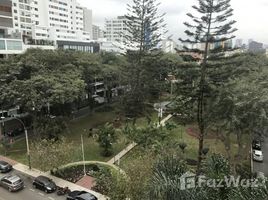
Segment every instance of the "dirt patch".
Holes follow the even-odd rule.
[[[190,126],[186,128],[186,133],[191,136],[197,139],[199,139],[200,132],[198,127],[196,126],[198,125],[190,125]],[[223,139],[220,135],[216,133],[211,130],[210,130],[206,132],[205,139],[212,139],[223,140]]]

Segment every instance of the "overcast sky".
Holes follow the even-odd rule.
[[[246,44],[249,38],[254,40],[268,44],[268,0],[232,0],[232,6],[234,10],[234,14],[233,19],[237,20],[236,28],[240,29],[236,33],[237,38],[242,38]],[[158,0],[161,2],[160,11],[162,13],[166,13],[165,20],[167,24],[167,28],[169,32],[169,35],[173,35],[174,40],[180,37],[184,37],[183,33],[185,29],[183,22],[188,20],[185,13],[192,12],[191,6],[196,4],[197,0]],[[78,0],[81,5],[93,10],[93,23],[102,27],[104,26],[104,19],[107,18],[115,17],[119,15],[124,15],[126,12],[126,4],[133,0]]]

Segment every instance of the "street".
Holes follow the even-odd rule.
[[[264,142],[262,144],[262,150],[264,158],[264,159],[263,163],[257,162],[254,161],[253,164],[253,168],[254,172],[263,172],[267,178],[268,176],[268,138],[266,138]]]
[[[57,194],[55,193],[51,194],[47,194],[42,191],[33,188],[32,185],[32,178],[15,170],[11,171],[13,172],[9,172],[12,174],[16,174],[20,176],[24,181],[25,187],[23,190],[16,192],[14,192],[12,193],[5,189],[1,187],[0,188],[0,200],[65,200],[66,198],[66,196],[57,196]],[[0,174],[0,176],[5,175],[7,174]]]

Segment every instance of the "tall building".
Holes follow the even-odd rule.
[[[92,30],[93,26],[92,21],[93,21],[92,10],[86,9],[88,8],[83,8],[83,30],[89,33],[91,38],[92,39],[93,39],[93,35]]]
[[[104,38],[104,34],[103,30],[100,29],[102,28],[98,27],[100,26],[94,25],[92,27],[92,32],[93,40],[97,40],[101,38]]]
[[[7,15],[4,19],[0,18],[1,22],[5,25],[5,32],[21,33],[23,44],[22,51],[27,49],[27,45],[34,46],[32,45],[52,46],[56,48],[70,49],[82,51],[93,52],[99,51],[99,45],[95,42],[92,41],[93,36],[92,31],[92,11],[83,7],[75,0],[1,0],[0,5],[3,4],[0,9],[5,10],[0,13],[0,17],[3,12]],[[0,32],[4,32],[2,27]],[[6,52],[8,55],[10,52]]]
[[[123,43],[124,41],[124,35],[128,34],[127,33],[127,27],[125,23],[127,20],[125,16],[118,16],[117,18],[109,19],[105,19],[105,28],[104,37],[107,38],[107,41]]]

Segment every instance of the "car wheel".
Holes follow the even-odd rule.
[[[12,189],[10,188],[7,189],[9,190],[7,191],[12,192]]]
[[[48,193],[48,191],[49,190],[45,189],[45,193]]]
[[[36,190],[37,186],[36,183],[35,185],[34,183],[33,186]]]

